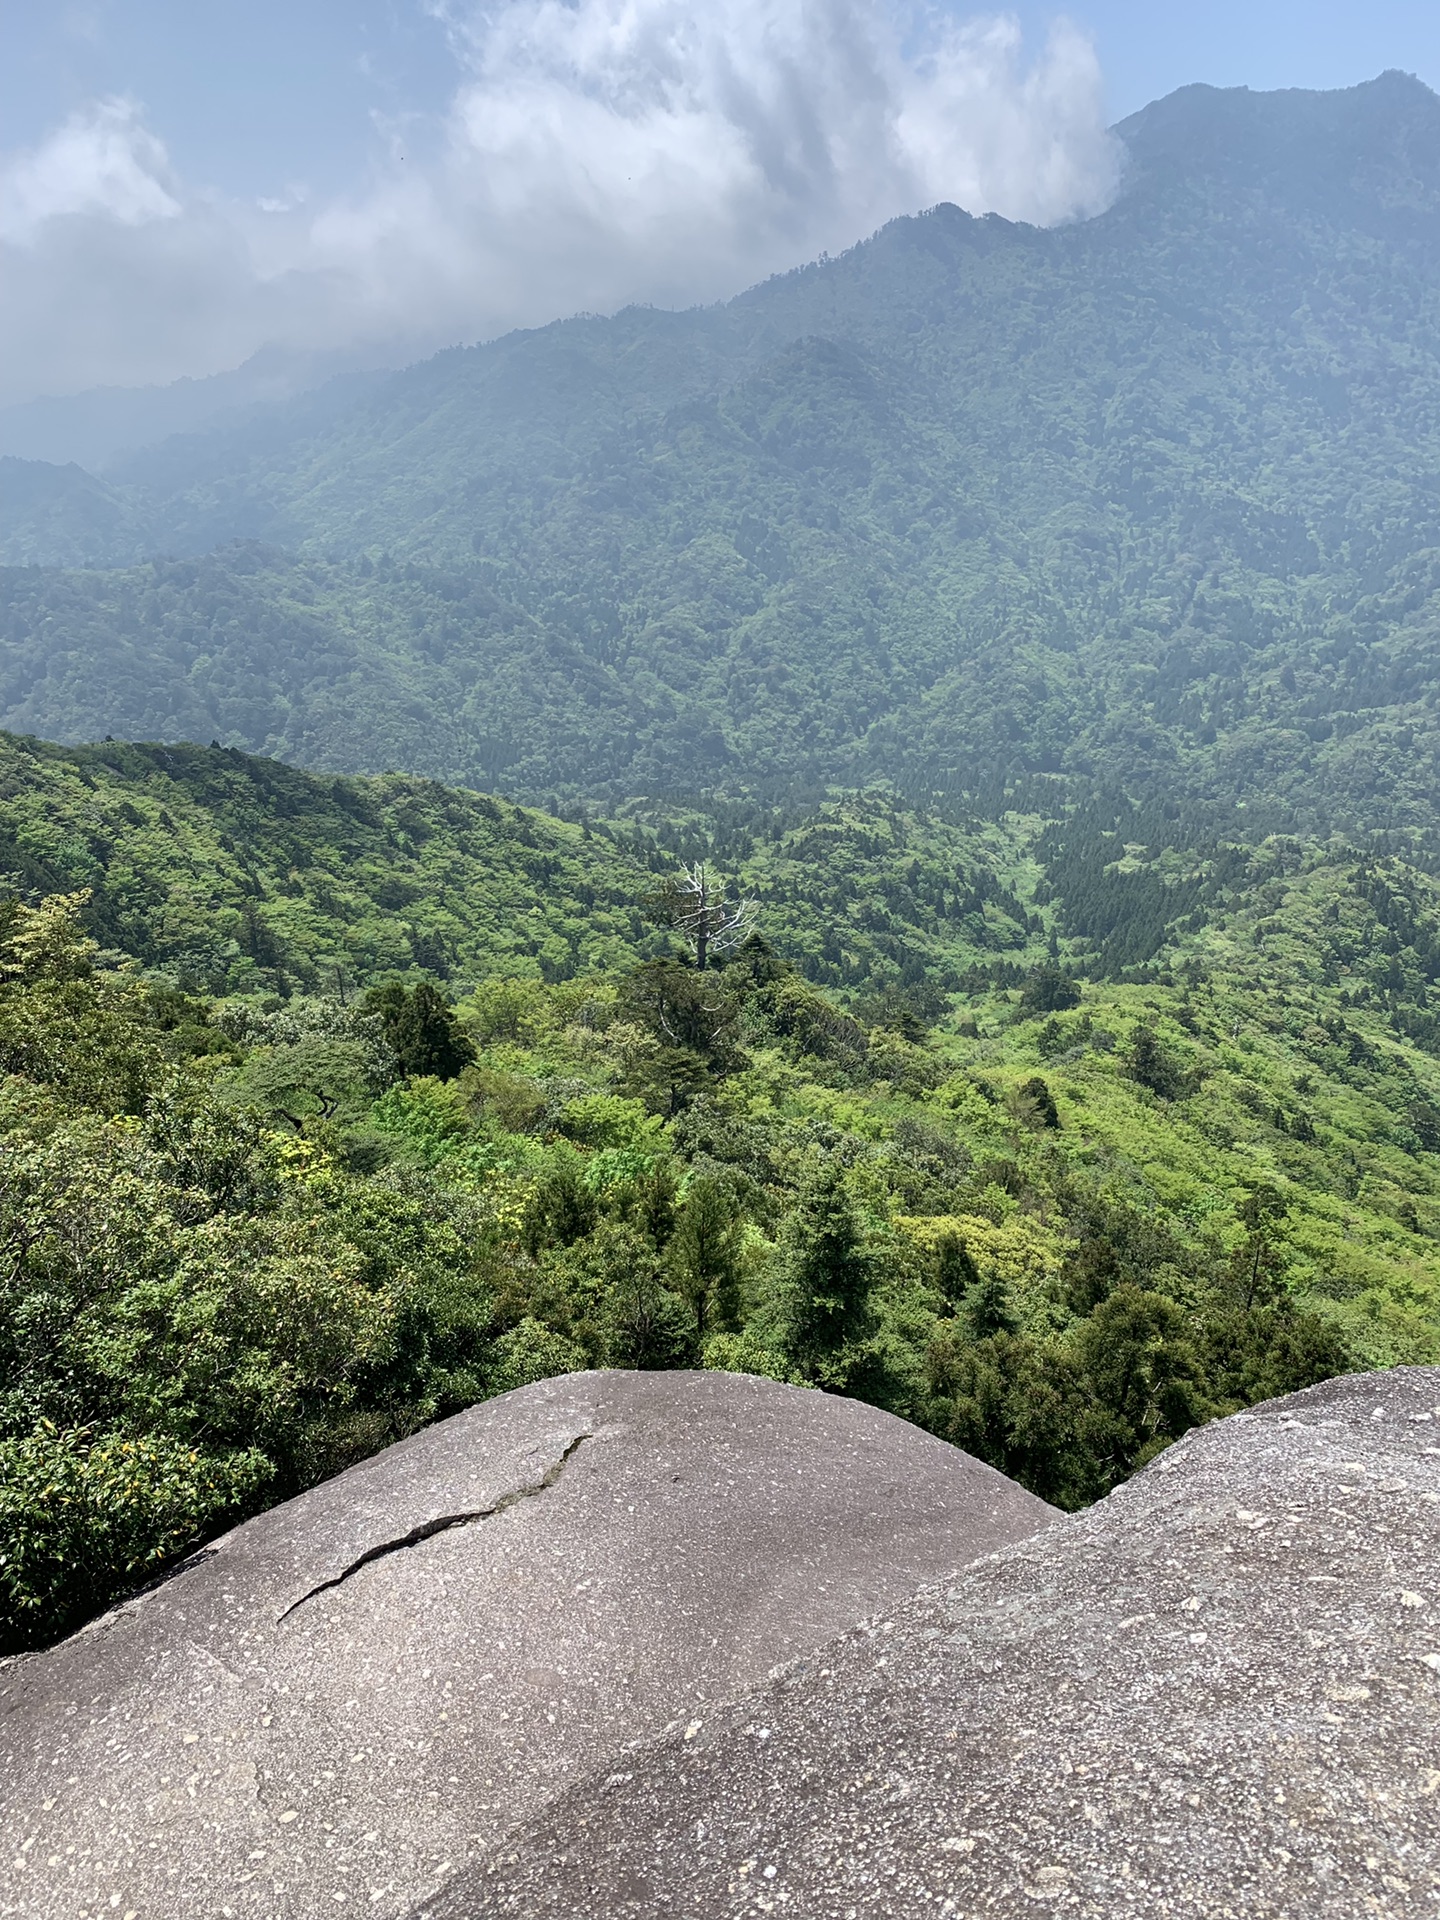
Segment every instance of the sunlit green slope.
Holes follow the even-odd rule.
[[[331,782],[221,749],[58,748],[12,739],[0,743],[0,870],[26,895],[90,888],[89,922],[103,941],[193,994],[352,994],[380,978],[429,974],[463,997],[485,980],[609,982],[668,943],[646,908],[658,875],[706,857],[757,903],[759,927],[780,957],[830,996],[835,1018],[855,1017],[859,1051],[813,1056],[791,1039],[725,1081],[727,1100],[756,1100],[762,1113],[824,1115],[860,1138],[881,1138],[913,1110],[960,1141],[972,1159],[1013,1166],[1023,1206],[1065,1211],[1068,1179],[1156,1215],[1208,1260],[1238,1234],[1236,1207],[1259,1186],[1284,1197],[1289,1280],[1376,1359],[1428,1351],[1440,1321],[1435,1291],[1440,1230],[1440,888],[1405,858],[1274,836],[1251,848],[1212,832],[1178,851],[1131,840],[1136,818],[920,816],[877,794],[790,812],[749,807],[708,814],[637,805],[614,822],[574,823],[404,777]],[[1134,1062],[1139,1032],[1153,1033],[1162,1065],[1149,1086]],[[1059,1126],[1037,1125],[1025,1087],[1040,1076]],[[1080,1001],[1047,1011],[1047,969]]]

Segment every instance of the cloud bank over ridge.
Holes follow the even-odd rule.
[[[419,349],[636,301],[679,306],[726,296],[769,273],[850,244],[892,217],[943,200],[1044,225],[1101,210],[1117,182],[1117,149],[1105,131],[1101,79],[1090,43],[1062,21],[1032,58],[1011,18],[899,12],[857,0],[726,0],[704,13],[682,0],[511,0],[481,8],[434,0],[457,62],[457,86],[443,120],[386,126],[371,177],[340,201],[241,204],[176,178],[162,139],[132,100],[92,102],[32,150],[0,160],[0,404],[103,384],[160,382],[234,366],[266,343],[310,350],[403,339]]]

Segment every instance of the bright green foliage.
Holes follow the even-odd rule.
[[[201,1077],[170,1057],[139,982],[99,970],[77,930],[74,901],[13,911],[0,990],[0,1025],[38,1037],[0,1091],[0,1471],[5,1514],[0,1644],[52,1632],[141,1579],[235,1510],[294,1491],[484,1391],[492,1304],[476,1264],[486,1245],[485,1216],[459,1194],[400,1175],[364,1180],[345,1174],[321,1145],[300,1133],[270,1132],[230,1088],[218,1100]],[[74,1072],[62,1039],[67,1024],[88,1049],[84,1073]],[[286,1050],[257,1048],[238,1078]]]
[[[486,983],[454,1012],[478,1058],[453,1079],[404,1074],[380,1014],[321,1000],[206,1006],[99,965],[70,904],[12,911],[0,966],[0,1021],[34,1034],[52,1017],[100,1037],[78,1082],[59,1046],[34,1050],[5,1085],[0,1237],[10,1252],[0,1318],[11,1600],[5,1631],[15,1645],[59,1630],[226,1523],[473,1399],[574,1366],[734,1366],[863,1395],[930,1425],[1070,1505],[1094,1497],[1193,1421],[1349,1364],[1340,1321],[1362,1347],[1426,1354],[1436,1341],[1433,1299],[1351,1208],[1336,1223],[1369,1263],[1364,1292],[1342,1297],[1315,1255],[1329,1197],[1295,1171],[1242,1184],[1209,1143],[1185,1167],[1193,1090],[1164,1103],[1132,1077],[1133,1033],[1147,1027],[1190,1060],[1188,1086],[1212,1087],[1207,1020],[1199,986],[1087,987],[1082,1007],[1028,1018],[1016,988],[982,988],[957,1024],[897,1000],[870,1035],[772,953],[753,946],[715,976],[644,965],[619,981]],[[1049,1020],[1085,1038],[1047,1069],[1062,1127],[1034,1126],[1033,1046]],[[124,1528],[105,1530],[88,1492],[115,1447],[137,1477]],[[667,1055],[684,1064],[685,1102],[628,1091]],[[1408,1053],[1397,1131],[1434,1099],[1430,1071]],[[64,1504],[37,1486],[49,1450],[64,1454]],[[1364,1080],[1384,1088],[1371,1042]],[[1317,1129],[1303,1152],[1334,1157]]]
[[[392,775],[374,781],[319,778],[236,753],[192,747],[150,748],[113,744],[71,751],[0,736],[0,870],[23,894],[89,891],[85,930],[164,973],[188,992],[245,993],[302,990],[348,997],[353,986],[416,970],[473,981],[492,973],[554,977],[627,962],[650,937],[632,903],[649,880],[647,867],[609,838],[494,800]]]
[[[659,1143],[664,1130],[661,1124],[640,1101],[611,1094],[587,1093],[565,1102],[556,1115],[555,1128],[566,1138],[595,1149],[654,1149]]]
[[[496,1362],[492,1376],[493,1391],[505,1392],[548,1378],[586,1368],[587,1356],[583,1348],[554,1331],[543,1322],[527,1314],[495,1343]]]
[[[97,944],[84,933],[79,920],[89,895],[54,896],[27,913],[10,901],[0,932],[0,1071],[51,1084],[86,1106],[109,1114],[137,1112],[163,1060],[161,1049],[135,1018],[144,993],[133,980],[111,977],[97,982],[94,973]]]
[[[646,813],[613,830],[639,890],[658,864],[711,835],[767,922],[723,967],[698,968],[630,945],[614,968],[493,970],[507,929],[493,919],[472,976],[422,994],[389,964],[389,929],[414,922],[422,901],[375,909],[374,972],[304,995],[287,960],[269,962],[268,991],[216,1001],[182,989],[145,943],[199,873],[227,898],[223,840],[236,788],[297,811],[258,820],[250,844],[303,816],[319,871],[332,815],[312,782],[226,757],[215,807],[185,799],[190,880],[164,864],[145,812],[153,765],[93,776],[114,833],[103,872],[129,871],[129,835],[157,850],[138,963],[96,949],[83,899],[8,906],[0,926],[3,1168],[0,1172],[0,1430],[14,1538],[8,1644],[43,1640],[228,1524],[449,1411],[559,1370],[595,1366],[738,1368],[866,1397],[974,1450],[1064,1506],[1096,1498],[1192,1424],[1346,1368],[1440,1356],[1440,894],[1418,837],[1381,851],[1288,836],[1191,845],[1192,885],[1171,843],[1132,840],[1110,814],[937,819],[872,796],[833,801],[787,823],[761,811]],[[492,841],[464,844],[481,802],[428,790],[429,870],[479,876],[510,857]],[[419,1005],[458,1073],[409,1072],[384,1015]],[[84,1474],[108,1472],[113,1443],[139,1476],[124,1530],[99,1528]],[[87,759],[14,750],[65,798]],[[58,1447],[75,1500],[55,1507],[34,1477]],[[562,847],[573,829],[523,815],[536,840]],[[12,817],[40,820],[38,789],[20,784]],[[583,903],[560,868],[547,912]]]
[[[787,1362],[783,1355],[767,1344],[759,1332],[750,1327],[737,1334],[718,1334],[708,1339],[703,1350],[703,1364],[708,1369],[746,1374],[773,1379],[785,1384],[803,1386],[811,1384]]]
[[[241,1098],[280,1118],[297,1132],[304,1132],[308,1122],[332,1120],[342,1106],[363,1096],[365,1057],[358,1042],[315,1034],[303,1034],[292,1043],[256,1051],[248,1059],[235,1089]]]
[[[244,1507],[270,1477],[269,1462],[256,1449],[221,1455],[200,1452],[163,1433],[142,1436],[61,1429],[46,1420],[22,1438],[0,1439],[0,1646],[57,1636],[163,1569],[165,1564]]]

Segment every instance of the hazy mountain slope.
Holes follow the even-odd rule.
[[[41,397],[0,408],[0,455],[63,464],[73,462],[99,473],[119,459],[171,436],[234,425],[237,419],[256,410],[291,404],[323,384],[349,374],[352,393],[370,368],[402,364],[399,353],[357,350],[306,352],[273,347],[261,350],[238,368],[203,378],[182,378],[164,386],[95,388],[64,396]]]
[[[5,553],[13,565],[47,566],[123,564],[148,545],[148,520],[132,500],[75,464],[60,465],[0,456],[0,518],[5,528]]]
[[[715,310],[574,321],[437,359],[382,381],[354,404],[161,447],[112,475],[160,548],[185,552],[252,537],[326,563],[314,618],[339,638],[334,672],[278,647],[264,713],[230,687],[232,650],[199,590],[171,572],[174,618],[122,620],[111,586],[44,577],[7,582],[11,645],[23,661],[47,626],[83,630],[70,686],[30,678],[0,718],[69,738],[96,728],[82,685],[109,680],[127,730],[188,732],[191,667],[208,677],[213,732],[323,765],[403,763],[539,795],[729,785],[789,789],[888,773],[920,787],[967,787],[1027,768],[1284,801],[1312,821],[1430,819],[1436,772],[1433,551],[1440,546],[1440,102],[1417,82],[1390,74],[1348,93],[1260,95],[1189,88],[1125,123],[1132,170],[1117,206],[1097,220],[1048,233],[940,208]],[[250,629],[284,624],[289,564],[265,561]],[[159,651],[175,703],[136,709],[127,692]],[[494,601],[535,622],[496,643]],[[415,726],[395,728],[395,701],[413,701]],[[205,580],[242,563],[220,554]]]

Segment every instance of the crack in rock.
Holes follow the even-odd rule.
[[[441,1516],[425,1522],[398,1538],[386,1541],[368,1549],[337,1574],[313,1587],[277,1616],[277,1625],[315,1597],[344,1583],[369,1564],[422,1543],[442,1533],[494,1517],[524,1500],[537,1496],[555,1485],[572,1457],[583,1443],[594,1436],[583,1432],[570,1441],[559,1458],[537,1482],[511,1490],[489,1507],[473,1511]]]

